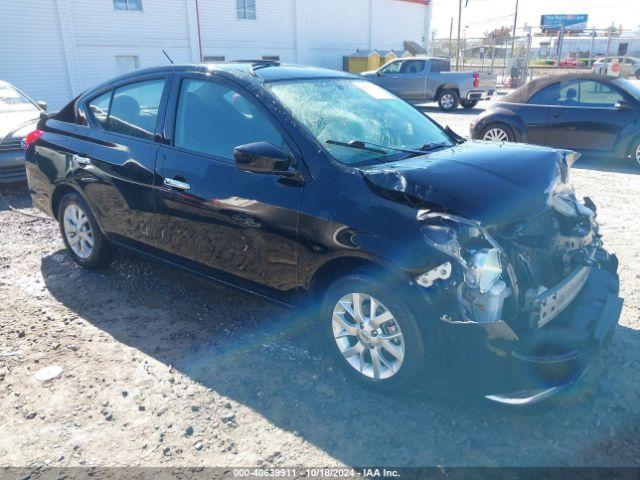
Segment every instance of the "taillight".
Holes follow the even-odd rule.
[[[479,80],[480,76],[479,73],[473,73],[473,87],[476,88],[479,86]]]
[[[22,148],[26,151],[33,142],[34,142],[44,134],[44,131],[40,130],[34,130],[26,135],[26,137],[22,140],[21,144]]]

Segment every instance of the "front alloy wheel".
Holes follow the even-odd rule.
[[[325,335],[327,351],[333,358],[335,364],[349,377],[370,389],[380,392],[397,394],[421,382],[430,371],[438,372],[436,357],[439,351],[434,342],[437,336],[430,328],[432,316],[424,305],[419,306],[419,314],[415,314],[413,302],[418,300],[413,289],[385,274],[364,271],[352,273],[337,279],[328,287],[323,303],[321,318]],[[429,331],[429,349],[426,344],[426,331]],[[425,361],[427,349],[429,353],[429,361]]]
[[[510,140],[508,132],[504,129],[500,127],[491,127],[486,130],[483,135],[482,139],[484,140],[498,142],[506,142]]]
[[[393,315],[380,300],[371,295],[360,293],[349,293],[341,298],[334,306],[332,318],[332,327],[334,338],[340,352],[348,364],[358,372],[366,377],[378,380],[390,378],[396,374],[402,366],[405,354],[405,344],[401,328]]]

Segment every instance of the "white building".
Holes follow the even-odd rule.
[[[287,62],[341,69],[343,57],[359,49],[402,50],[404,41],[411,41],[427,46],[431,9],[428,0],[22,0],[0,2],[0,78],[13,83],[35,99],[47,101],[52,109],[57,109],[85,89],[112,76],[129,70],[168,63],[162,49],[177,63],[198,63],[201,58],[207,61],[272,58]]]

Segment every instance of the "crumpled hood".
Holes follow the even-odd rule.
[[[543,211],[547,208],[549,195],[564,165],[564,156],[568,151],[521,144],[502,144],[479,141],[469,141],[460,145],[413,158],[394,162],[359,168],[374,192],[394,200],[425,208],[433,208],[479,221],[486,226],[512,222]]]

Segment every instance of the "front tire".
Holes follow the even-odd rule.
[[[509,127],[503,124],[499,123],[491,123],[484,128],[481,135],[482,140],[498,142],[513,142],[515,139],[513,132]]]
[[[458,92],[452,89],[447,89],[441,91],[438,95],[437,100],[440,110],[445,111],[451,111],[455,110],[458,106],[460,102],[460,98]]]
[[[469,100],[463,99],[465,100],[461,100],[461,106],[465,109],[471,109],[475,107],[478,103],[478,100]]]
[[[75,262],[84,267],[93,268],[99,268],[105,266],[110,260],[112,256],[112,247],[101,231],[89,207],[80,195],[76,193],[67,193],[60,202],[58,212],[58,219],[63,240],[70,255]]]
[[[417,319],[402,297],[403,286],[399,285],[395,288],[382,288],[380,280],[370,273],[352,273],[336,280],[329,288],[326,293],[321,316],[327,347],[334,361],[348,377],[373,390],[384,393],[399,393],[416,383],[424,365],[425,355],[425,342]]]

